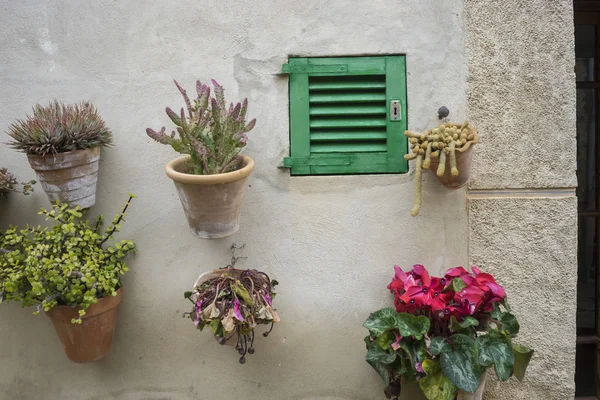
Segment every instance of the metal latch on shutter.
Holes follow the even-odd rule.
[[[297,65],[283,64],[281,74],[304,73],[339,73],[348,71],[348,64],[322,65]]]
[[[329,156],[326,158],[302,157],[284,157],[282,168],[291,168],[294,166],[301,166],[305,165],[316,166],[335,166],[350,165],[350,156]]]

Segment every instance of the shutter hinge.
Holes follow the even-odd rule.
[[[316,166],[333,166],[350,165],[350,156],[329,156],[326,158],[304,157],[285,157],[283,161],[281,168],[291,168],[295,166],[301,166],[305,165]]]
[[[282,67],[281,74],[306,73],[342,73],[348,71],[348,64],[322,65],[297,65],[283,64]]]

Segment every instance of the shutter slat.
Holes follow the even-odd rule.
[[[348,128],[375,127],[386,127],[386,122],[385,118],[370,118],[367,117],[363,118],[339,118],[315,119],[311,118],[310,123],[310,128]]]
[[[346,141],[350,140],[355,141],[359,140],[362,141],[367,141],[371,140],[376,141],[386,140],[387,136],[387,132],[384,130],[358,130],[354,131],[344,130],[339,131],[321,131],[311,132],[310,138],[311,142],[316,141]]]
[[[358,91],[353,93],[343,92],[345,93],[328,93],[324,94],[318,93],[309,93],[309,103],[329,103],[352,102],[385,102],[386,98],[385,92],[377,93],[362,92]]]
[[[348,142],[331,143],[321,144],[319,143],[311,144],[311,153],[339,153],[362,152],[384,152],[388,149],[385,141],[379,142],[381,143],[368,141],[369,142],[360,142],[356,143]]]
[[[365,77],[359,80],[355,79],[330,79],[330,76],[325,79],[312,79],[309,85],[309,90],[321,91],[324,90],[342,90],[365,89],[386,89],[385,80],[377,79],[379,77],[376,76],[371,79]]]
[[[353,105],[339,106],[318,106],[316,105],[310,108],[310,116],[348,115],[374,115],[379,114],[385,116],[387,110],[385,105],[375,105],[371,104],[357,105],[351,104]]]

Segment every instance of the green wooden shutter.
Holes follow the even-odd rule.
[[[284,160],[284,165],[290,167],[293,175],[326,174],[394,173],[408,172],[408,164],[403,158],[407,150],[407,141],[403,134],[407,127],[406,114],[406,77],[404,56],[384,56],[380,57],[291,58],[282,71],[290,74],[290,156]],[[390,119],[390,106],[393,99],[401,102],[401,120]]]

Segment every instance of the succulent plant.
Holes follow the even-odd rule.
[[[424,133],[416,133],[409,131],[405,131],[404,135],[408,137],[411,151],[403,157],[407,160],[411,160],[416,159],[415,178],[415,192],[414,203],[411,213],[412,217],[418,215],[422,202],[422,186],[421,181],[423,169],[430,169],[432,159],[439,159],[439,164],[436,173],[439,177],[443,176],[446,172],[446,165],[448,157],[449,159],[452,177],[457,177],[460,173],[457,167],[456,158],[456,151],[469,143],[475,143],[476,135],[469,131],[469,121],[466,121],[460,126],[449,123],[446,123]]]
[[[14,192],[23,193],[21,194],[27,195],[33,192],[33,185],[37,182],[34,180],[27,182],[18,182],[15,176],[11,173],[5,168],[0,168],[0,197],[6,197],[9,193]],[[18,188],[19,185],[22,188]]]
[[[26,153],[38,155],[54,154],[100,146],[104,147],[112,145],[112,135],[94,105],[88,102],[83,102],[76,104],[64,104],[56,100],[44,107],[38,104],[33,108],[33,113],[30,117],[28,114],[24,120],[19,119],[10,126],[7,133],[13,140],[8,143],[13,148]]]
[[[184,98],[186,109],[182,108],[179,114],[175,113],[171,108],[167,107],[165,112],[177,127],[178,139],[174,130],[169,136],[164,126],[158,131],[149,128],[145,131],[150,137],[160,143],[171,145],[176,152],[190,155],[191,159],[190,172],[197,175],[205,175],[231,172],[241,167],[241,159],[240,152],[247,142],[247,134],[256,124],[255,118],[246,124],[247,98],[241,103],[227,105],[225,100],[223,87],[213,80],[214,96],[211,96],[211,91],[209,86],[197,81],[196,86],[197,97],[192,104],[186,91],[177,81],[173,81]]]
[[[111,225],[102,232],[103,219],[100,215],[93,226],[87,221],[82,220],[83,213],[79,207],[71,208],[66,204],[56,203],[50,211],[43,209],[39,213],[56,222],[54,227],[28,226],[24,229],[11,227],[5,231],[0,231],[0,301],[19,301],[22,306],[37,306],[36,314],[42,310],[47,311],[60,305],[80,307],[78,319],[73,319],[72,323],[80,323],[88,308],[102,298],[115,295],[121,284],[121,276],[129,269],[123,259],[136,248],[132,241],[124,240],[108,244],[119,229],[131,200],[135,196],[131,194],[123,210],[116,215]]]

